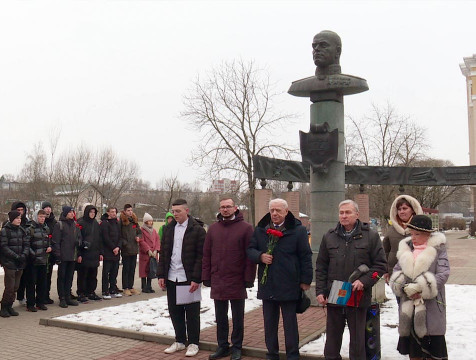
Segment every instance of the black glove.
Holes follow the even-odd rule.
[[[207,287],[211,287],[211,280],[204,280],[203,283],[203,285]]]
[[[245,288],[253,288],[254,286],[254,282],[252,282],[246,281],[245,284]]]
[[[55,264],[57,265],[61,264],[61,260],[60,259],[56,259]]]

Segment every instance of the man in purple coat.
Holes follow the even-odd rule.
[[[241,360],[241,352],[244,333],[244,316],[245,300],[247,296],[246,288],[253,287],[257,266],[247,259],[246,251],[253,233],[253,227],[244,221],[243,217],[232,199],[228,197],[221,199],[219,208],[218,221],[210,226],[207,233],[203,250],[202,271],[202,278],[204,286],[211,286],[211,298],[214,299],[217,328],[217,337],[218,347],[215,353],[210,355],[208,359],[217,359],[231,355],[232,360]],[[231,302],[233,329],[231,337],[232,349],[228,340],[229,329],[228,324],[228,307]]]

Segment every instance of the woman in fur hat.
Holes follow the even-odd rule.
[[[399,195],[394,201],[390,209],[390,215],[391,225],[388,229],[382,244],[386,255],[388,268],[388,273],[383,276],[388,281],[392,275],[393,269],[397,262],[397,253],[399,244],[401,240],[409,236],[410,233],[406,223],[410,222],[413,216],[423,214],[422,208],[419,202],[414,198],[408,195]]]
[[[152,257],[158,259],[157,255],[160,249],[160,242],[158,233],[153,227],[153,219],[151,215],[145,212],[143,220],[143,225],[141,226],[142,234],[142,238],[139,244],[139,275],[141,279],[142,292],[147,293],[152,293],[156,292],[152,289],[151,278],[148,276],[150,260]]]
[[[397,254],[397,262],[390,280],[390,285],[396,296],[400,297],[399,310],[399,339],[397,350],[402,354],[408,354],[411,359],[448,359],[445,339],[446,323],[445,284],[450,274],[450,268],[445,244],[447,238],[441,233],[433,232],[431,219],[424,215],[414,215],[408,226],[411,235],[400,242]]]

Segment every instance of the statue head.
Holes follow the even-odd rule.
[[[317,72],[324,74],[328,74],[329,72],[329,67],[333,67],[330,65],[339,65],[340,55],[341,55],[342,45],[341,40],[338,34],[332,31],[324,30],[314,36],[312,45],[313,51],[313,58],[314,62],[317,67]],[[338,72],[340,73],[340,66],[338,66],[339,70]],[[332,70],[330,73],[335,73]]]

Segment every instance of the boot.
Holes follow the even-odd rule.
[[[66,299],[65,300],[67,305],[73,306],[77,306],[79,305],[78,301],[74,300],[70,297],[66,297]]]
[[[0,312],[0,316],[5,318],[10,317],[10,314],[7,308],[7,305],[6,305],[2,303],[1,306]]]
[[[65,299],[63,298],[64,299],[60,299],[59,307],[60,306],[62,308],[67,308],[68,306]]]
[[[141,278],[141,284],[142,292],[145,293],[149,293],[147,286],[146,279],[147,278]]]
[[[152,289],[152,279],[148,278],[147,279],[147,288],[149,293],[155,293],[155,290]]]
[[[8,305],[7,309],[10,315],[13,316],[17,316],[20,314],[17,312],[12,308],[13,304],[14,303],[12,303]]]

